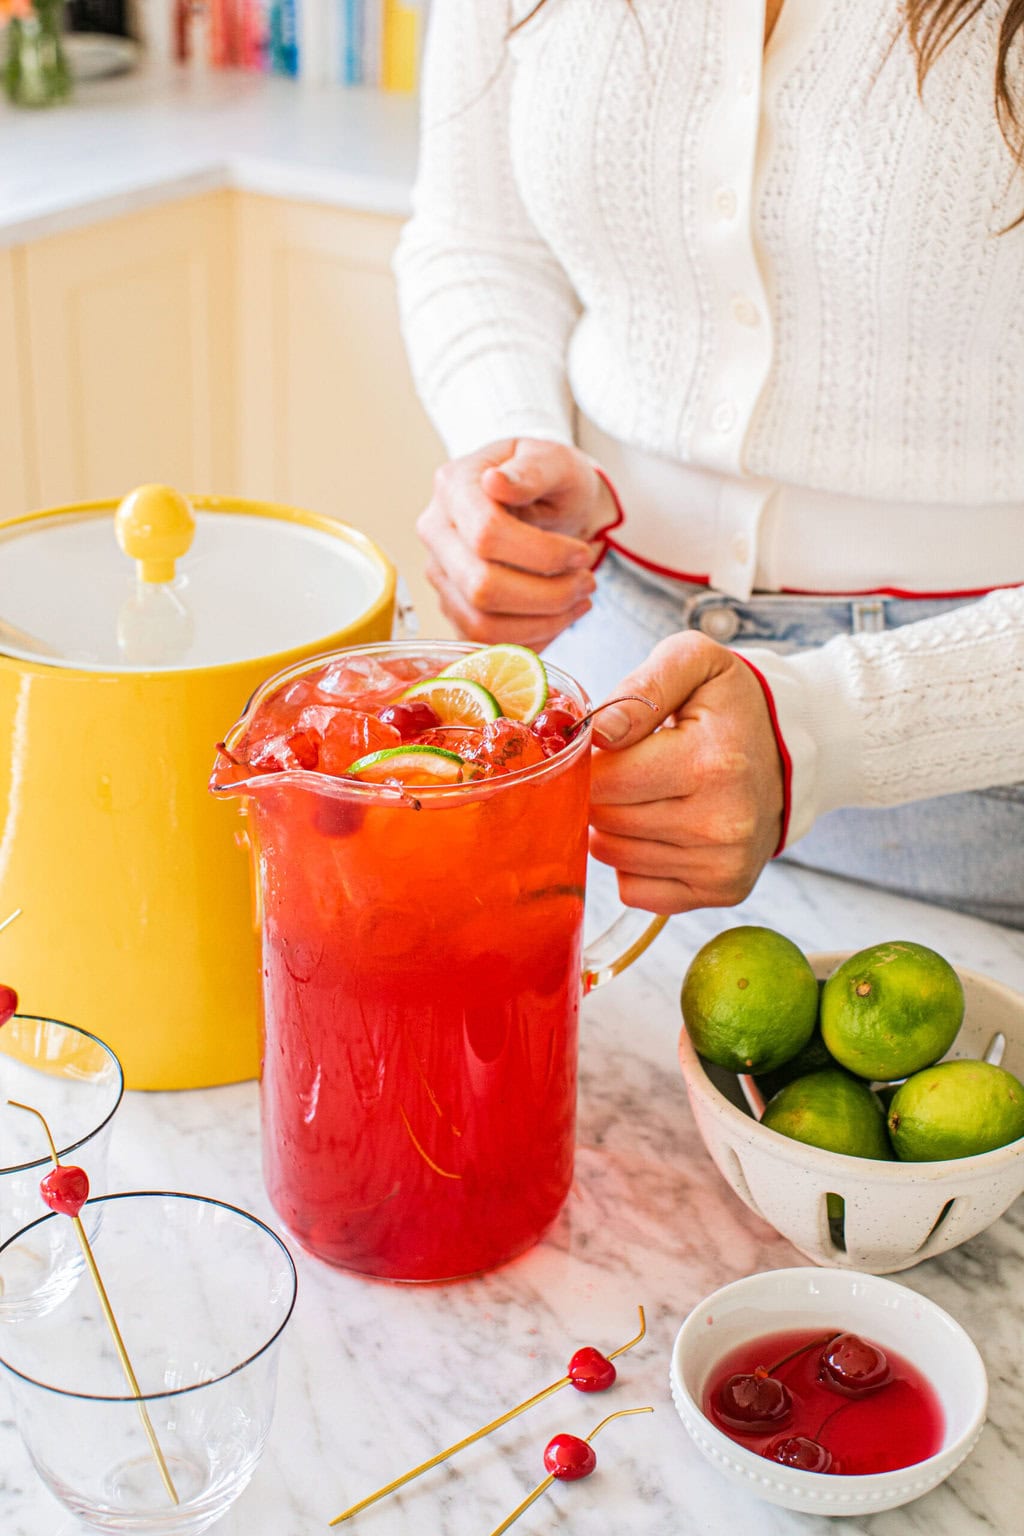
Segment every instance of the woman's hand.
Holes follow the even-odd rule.
[[[437,471],[432,499],[418,521],[418,530],[430,554],[426,574],[439,594],[442,610],[462,636],[481,643],[516,642],[540,649],[587,611],[596,582],[590,571],[600,552],[599,534],[617,521],[617,509],[611,491],[587,458],[574,447],[533,439],[508,439],[446,464]]]
[[[644,665],[625,679],[616,693],[642,695],[657,705],[654,713],[638,703],[624,703],[604,710],[594,721],[595,741],[604,749],[593,756],[591,853],[616,869],[622,902],[658,913],[676,913],[707,906],[732,906],[746,897],[780,841],[784,805],[783,766],[768,706],[757,675],[731,651],[695,632],[683,632],[658,643]]]

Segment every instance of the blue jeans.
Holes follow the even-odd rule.
[[[1024,928],[1024,783],[928,799],[886,809],[846,809],[826,814],[784,856],[793,863],[845,877],[1018,928]],[[577,678],[596,701],[610,694],[624,675],[640,665],[660,638],[691,627],[739,650],[746,643],[785,652],[822,645],[834,635],[891,628],[949,610],[963,599],[813,598],[759,593],[744,601],[699,587],[648,577],[640,568],[610,552],[601,567],[593,609],[546,650],[545,658]]]

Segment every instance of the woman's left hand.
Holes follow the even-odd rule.
[[[654,702],[654,712],[636,701],[607,708],[594,721],[595,743],[603,749],[594,754],[591,802],[591,853],[616,869],[622,902],[657,913],[677,913],[707,906],[731,906],[746,898],[780,841],[784,804],[784,769],[765,695],[755,673],[734,653],[697,632],[682,632],[659,643],[642,666],[627,677],[613,695],[638,694]]]

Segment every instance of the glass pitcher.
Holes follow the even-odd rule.
[[[230,757],[261,703],[332,657],[280,672],[260,689],[227,738],[210,782],[215,793],[245,800],[262,939],[264,1032],[261,1083],[264,1178],[280,1220],[304,1247],[333,1265],[390,1280],[440,1281],[488,1271],[534,1245],[556,1217],[570,1188],[574,1154],[578,1022],[581,996],[640,954],[666,920],[629,910],[585,952],[583,942],[591,733],[589,724],[556,756],[506,776],[408,792],[304,770],[242,775]],[[436,672],[473,648],[439,641],[359,647],[338,656],[427,659]],[[551,683],[585,713],[590,703],[575,681],[549,667]]]

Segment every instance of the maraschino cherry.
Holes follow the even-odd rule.
[[[78,1216],[89,1197],[89,1181],[86,1173],[80,1166],[60,1164],[50,1171],[40,1182],[40,1193],[47,1206],[54,1212],[74,1218]]]
[[[567,1372],[570,1383],[576,1390],[589,1393],[607,1390],[615,1383],[617,1372],[613,1362],[592,1346],[583,1346],[575,1352],[569,1362]]]
[[[604,1418],[585,1439],[563,1432],[553,1437],[545,1449],[543,1460],[548,1476],[529,1493],[490,1535],[502,1536],[527,1508],[557,1480],[564,1481],[580,1480],[593,1472],[597,1464],[597,1458],[590,1443],[607,1424],[619,1418],[655,1411],[651,1406],[620,1410]]]
[[[17,1012],[18,1004],[18,997],[16,991],[8,985],[0,983],[0,1027],[7,1023]]]
[[[791,1415],[792,1399],[785,1385],[769,1374],[768,1369],[758,1366],[754,1372],[734,1375],[728,1378],[719,1391],[714,1407],[718,1417],[731,1428],[741,1433],[763,1433],[782,1426]]]
[[[820,1357],[819,1378],[823,1384],[847,1396],[857,1397],[869,1394],[886,1385],[891,1380],[891,1370],[887,1357],[879,1347],[852,1333],[841,1333],[829,1342]]]
[[[617,1377],[612,1359],[634,1348],[647,1335],[644,1309],[641,1305],[638,1309],[640,1328],[636,1336],[606,1357],[590,1345],[577,1350],[570,1360],[566,1375],[471,1434],[466,1436],[349,1507],[329,1522],[331,1526],[339,1525],[361,1511],[505,1424],[566,1385],[571,1385],[582,1391],[600,1391],[610,1387]],[[584,1470],[556,1472],[549,1467],[549,1478],[514,1513],[500,1528],[502,1532],[556,1476],[567,1479],[584,1476],[594,1468],[592,1463]],[[563,1441],[573,1442],[576,1449],[566,1453],[565,1466],[582,1466],[578,1446],[583,1445],[589,1452],[589,1445],[570,1435],[555,1436],[545,1453],[545,1466],[551,1449]],[[603,1420],[591,1434],[590,1439],[611,1419],[653,1409],[623,1409]]]
[[[579,718],[566,709],[553,708],[542,712],[533,720],[531,728],[535,735],[543,739],[549,738],[563,744],[567,742],[579,724]]]
[[[832,1456],[828,1449],[816,1440],[802,1435],[781,1438],[771,1443],[763,1453],[766,1457],[783,1465],[814,1473],[826,1473],[832,1465]]]
[[[397,701],[386,705],[377,712],[377,717],[381,722],[392,726],[399,731],[404,741],[410,741],[424,731],[438,727],[441,722],[436,712],[425,699],[413,699],[406,701]]]
[[[566,1481],[579,1480],[593,1472],[597,1463],[596,1453],[588,1442],[573,1434],[562,1432],[554,1436],[545,1448],[543,1459],[545,1468],[553,1477]]]

